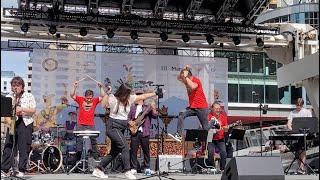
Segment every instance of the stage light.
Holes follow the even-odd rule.
[[[29,24],[27,23],[23,23],[21,27],[21,31],[26,32],[24,33],[28,32],[29,26]]]
[[[263,47],[264,46],[264,42],[261,37],[257,37],[259,38],[256,38],[256,43],[258,47]]]
[[[61,36],[61,34],[60,33],[56,33],[56,38],[60,38]]]
[[[233,36],[233,38],[232,39],[235,45],[239,45],[241,42],[241,40],[239,36]]]
[[[167,41],[168,40],[168,36],[166,32],[161,32],[160,35],[161,40],[163,41]]]
[[[55,25],[50,25],[49,29],[49,33],[53,35],[57,32],[57,29]]]
[[[210,45],[214,42],[214,38],[211,34],[207,34],[209,35],[206,35],[206,39],[209,45]]]
[[[86,36],[87,34],[88,33],[86,28],[84,27],[80,28],[80,31],[79,32],[81,36]]]
[[[109,39],[113,38],[115,34],[113,29],[108,29],[107,32],[107,36]]]
[[[189,41],[190,39],[190,38],[186,33],[182,35],[182,39],[185,43]]]
[[[221,43],[218,45],[222,48],[225,46],[223,45],[225,44]]]
[[[138,38],[138,34],[136,30],[132,30],[130,33],[131,39],[133,40],[137,40]]]

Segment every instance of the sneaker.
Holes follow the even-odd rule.
[[[1,169],[1,179],[4,178],[9,177],[9,175],[3,171]]]
[[[108,174],[107,176],[104,172],[97,168],[95,168],[92,174],[93,176],[106,179],[108,178]]]
[[[137,174],[137,170],[136,169],[132,169],[130,170],[132,174]]]
[[[19,172],[16,172],[15,176],[18,177],[22,178],[22,176],[23,178],[25,174],[23,172],[17,171]]]
[[[172,134],[168,133],[169,136],[175,140],[179,142],[181,142],[182,138],[179,133],[175,133],[173,136]]]
[[[130,169],[129,171],[128,171],[125,173],[125,177],[128,179],[136,179],[136,177],[131,171]]]

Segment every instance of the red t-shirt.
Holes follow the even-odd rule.
[[[94,115],[95,109],[97,105],[99,102],[99,97],[96,97],[92,99],[92,105],[91,107],[87,112],[84,108],[84,97],[80,96],[76,96],[75,102],[76,101],[78,103],[79,107],[78,124],[82,125],[93,126],[94,126]]]
[[[208,115],[208,120],[210,125],[211,121],[211,119],[213,116],[217,119],[218,119],[219,122],[221,127],[226,126],[228,125],[227,118],[226,114],[225,116],[224,113],[220,113],[220,114],[218,117],[216,114],[212,114],[211,111]],[[216,134],[216,135],[213,136],[213,140],[220,140],[224,138],[224,130],[223,129],[219,130]]]
[[[191,80],[193,82],[197,84],[198,84],[198,86],[195,90],[191,91],[192,92],[188,94],[189,98],[189,107],[192,108],[208,108],[208,103],[207,103],[205,95],[203,91],[202,85],[199,79],[193,76]]]

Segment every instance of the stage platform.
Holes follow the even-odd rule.
[[[71,179],[84,180],[97,179],[101,179],[99,178],[94,177],[90,174],[69,174],[71,175],[63,174],[38,174],[36,175],[27,175],[22,179],[29,180],[62,180]],[[221,174],[214,175],[208,174],[191,174],[175,173],[173,174],[169,174],[169,178],[172,178],[178,180],[190,179],[197,180],[207,179],[214,180],[220,180],[221,178]],[[287,175],[285,176],[285,180],[316,180],[320,179],[318,174],[316,175]],[[124,175],[125,174],[118,173],[120,174],[108,174],[109,178],[107,179],[113,180],[126,179]],[[137,179],[142,178],[149,177],[142,174],[138,174],[136,175]],[[160,179],[157,177],[151,177],[153,178],[148,178],[154,180],[156,179]],[[8,180],[11,179],[18,179],[16,178],[3,178]],[[161,177],[161,179],[166,179],[168,178],[163,177]]]

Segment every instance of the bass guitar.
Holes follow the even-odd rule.
[[[151,105],[148,105],[144,111],[140,113],[139,113],[138,117],[132,120],[132,121],[136,122],[132,125],[129,124],[129,129],[131,134],[134,135],[137,133],[139,127],[144,123],[145,119],[145,117],[152,109]]]

